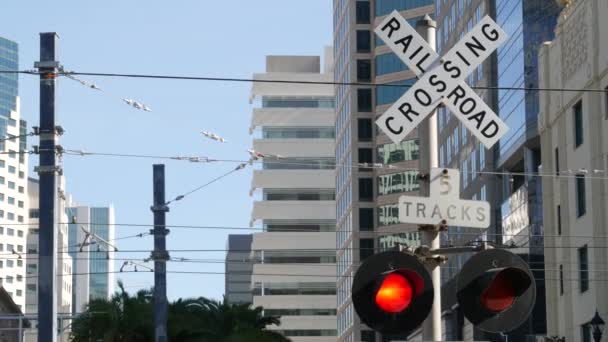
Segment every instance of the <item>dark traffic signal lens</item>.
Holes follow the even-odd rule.
[[[490,284],[491,285],[481,293],[481,304],[488,310],[494,312],[500,312],[505,310],[512,306],[515,300],[515,292],[512,281],[507,276],[507,272],[499,272]]]

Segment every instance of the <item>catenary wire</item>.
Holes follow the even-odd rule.
[[[202,81],[236,82],[259,83],[305,84],[318,85],[334,85],[357,86],[388,87],[410,88],[413,85],[391,84],[383,84],[359,82],[341,82],[319,81],[297,81],[291,80],[269,79],[236,78],[220,77],[186,76],[170,75],[144,74],[118,73],[84,72],[76,71],[70,71],[68,72],[57,72],[56,75],[76,75],[87,76],[110,77],[138,78],[151,79],[191,80]],[[473,89],[490,90],[509,90],[532,91],[578,92],[583,92],[606,93],[607,91],[603,89],[558,88],[536,87],[504,87],[482,86],[474,86]],[[37,75],[38,71],[28,70],[0,70],[0,73],[15,73]]]

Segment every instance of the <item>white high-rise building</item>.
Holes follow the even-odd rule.
[[[72,314],[72,258],[68,253],[68,218],[65,212],[67,202],[67,198],[65,194],[65,180],[63,176],[57,177],[58,187],[55,215],[58,232],[56,245],[57,255],[57,280],[56,284],[57,302],[57,312],[59,316]],[[26,300],[26,314],[36,315],[38,311],[38,261],[37,254],[39,250],[39,183],[37,179],[29,178],[28,183],[28,195],[30,204],[29,219],[29,231],[27,237],[27,255],[32,257],[27,259]],[[35,341],[37,337],[37,329],[29,329],[25,334],[26,341]],[[65,338],[69,334],[68,327],[69,321],[63,321],[58,326]]]
[[[608,197],[608,105],[608,5],[608,1],[570,0],[560,15],[554,40],[544,45],[539,53],[539,84],[540,88],[571,89],[582,89],[578,91],[541,91],[538,124],[541,138],[542,172],[553,176],[542,177],[544,226],[547,335],[565,337],[565,341],[582,342],[592,341],[592,329],[589,323],[597,311],[608,322],[608,283],[606,279],[608,260]],[[608,333],[604,331],[602,340],[606,342]],[[601,89],[606,93],[584,90]]]
[[[264,232],[253,234],[252,255],[254,261],[252,279],[253,305],[264,307],[264,314],[281,316],[281,326],[271,326],[295,342],[336,341],[336,263],[334,144],[334,89],[332,85],[312,84],[263,83],[253,83],[252,98],[256,100],[256,107],[253,111],[251,131],[258,135],[253,142],[253,151],[263,154],[261,165],[253,174],[252,189],[260,199],[254,202],[252,220],[264,227]],[[255,79],[324,82],[333,81],[332,57],[331,48],[326,48],[323,71],[319,56],[267,56],[266,73],[253,75]]]
[[[25,248],[28,231],[27,221],[29,205],[27,190],[28,156],[25,152],[27,148],[26,140],[27,124],[21,117],[18,93],[18,74],[0,74],[0,140],[0,203],[0,260],[0,285],[4,288],[21,310],[25,311],[26,265],[26,252]],[[0,37],[0,69],[14,70],[18,69],[18,47],[16,43]]]

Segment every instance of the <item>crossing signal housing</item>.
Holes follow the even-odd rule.
[[[429,273],[421,262],[414,256],[401,252],[389,251],[370,256],[361,264],[354,278],[352,288],[352,298],[355,309],[362,322],[371,328],[384,334],[407,334],[419,327],[426,318],[431,309],[434,296],[432,283]]]
[[[489,332],[507,332],[513,330],[522,324],[529,316],[533,308],[536,297],[536,286],[533,275],[525,261],[515,254],[502,249],[493,249],[480,252],[472,256],[464,265],[459,275],[458,282],[457,299],[465,317],[479,329]]]

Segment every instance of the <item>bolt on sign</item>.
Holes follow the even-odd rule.
[[[479,228],[487,228],[490,224],[490,204],[486,201],[482,201],[464,200],[460,199],[460,172],[456,169],[432,168],[430,174],[430,197],[410,196],[401,196],[399,199],[399,221],[404,223],[427,224],[439,224],[443,222],[449,226],[461,226]]]
[[[442,102],[488,149],[492,146],[508,131],[508,127],[463,80],[471,73],[507,39],[507,34],[487,15],[448,52],[441,58],[397,11],[392,11],[374,31],[420,79],[375,122],[394,143],[402,141],[413,129]]]

